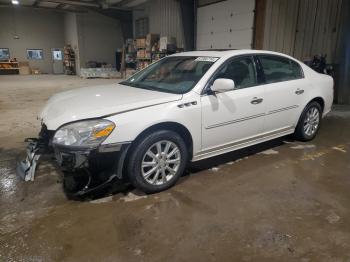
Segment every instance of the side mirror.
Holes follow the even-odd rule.
[[[223,92],[233,90],[235,87],[234,81],[231,79],[220,78],[216,79],[211,87],[211,90],[214,92]]]

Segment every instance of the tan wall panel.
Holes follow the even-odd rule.
[[[337,46],[339,41],[340,23],[340,17],[342,4],[342,0],[267,0],[266,9],[264,36],[264,49],[276,51],[288,54],[302,60],[311,57],[316,54],[327,54],[327,59],[329,63],[335,63],[338,61]]]

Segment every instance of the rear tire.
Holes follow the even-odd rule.
[[[131,152],[128,158],[127,175],[132,185],[146,193],[156,193],[167,189],[173,186],[184,172],[188,159],[188,151],[185,143],[181,136],[175,132],[167,130],[160,130],[141,138],[131,149]]]
[[[302,141],[310,141],[314,139],[320,127],[322,116],[322,109],[321,105],[317,102],[313,102],[309,103],[305,108],[301,115],[294,134],[295,139]]]

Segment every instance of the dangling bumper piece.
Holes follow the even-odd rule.
[[[26,158],[18,163],[17,166],[17,172],[22,179],[26,181],[34,181],[35,173],[40,157],[42,154],[46,154],[50,153],[46,145],[41,139],[33,138],[28,138],[24,140],[29,144],[27,144],[26,153]]]

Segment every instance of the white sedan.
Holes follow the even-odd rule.
[[[289,56],[275,52],[251,50],[233,50],[229,51],[198,51],[175,54],[162,59],[124,81],[118,84],[77,89],[55,95],[48,101],[40,116],[43,127],[38,139],[30,140],[27,160],[22,162],[17,170],[27,180],[33,180],[38,154],[54,151],[59,164],[71,174],[84,169],[87,183],[77,193],[83,194],[99,188],[117,178],[126,178],[136,187],[147,193],[159,192],[173,186],[182,174],[188,162],[201,160],[290,134],[294,134],[296,139],[307,141],[313,139],[319,129],[321,120],[331,109],[333,98],[333,78],[317,73],[304,64]]]

